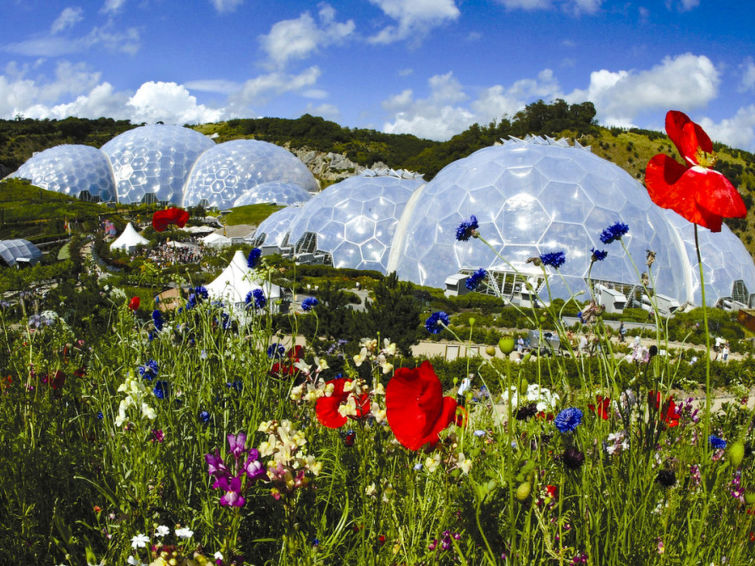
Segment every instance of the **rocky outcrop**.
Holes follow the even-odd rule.
[[[367,168],[350,160],[343,154],[331,152],[320,152],[306,147],[298,148],[292,148],[287,145],[286,148],[299,158],[309,169],[316,178],[321,181],[321,186],[326,186],[333,183],[361,173],[367,169]],[[375,163],[371,169],[386,168],[386,165],[382,163]]]

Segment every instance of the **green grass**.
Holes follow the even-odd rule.
[[[273,213],[285,207],[269,204],[256,204],[252,205],[248,205],[235,208],[227,215],[223,217],[223,222],[227,225],[237,225],[241,224],[258,225],[265,219]]]

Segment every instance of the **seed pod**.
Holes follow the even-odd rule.
[[[496,352],[495,347],[493,346],[487,346],[485,351],[490,357],[495,356]]]
[[[498,346],[502,353],[507,354],[511,353],[514,348],[514,338],[511,336],[502,336],[499,341]]]
[[[739,467],[744,457],[745,448],[743,443],[740,441],[736,441],[730,445],[727,456],[729,460],[733,467]]]
[[[745,501],[748,505],[752,505],[755,504],[755,492],[749,492],[749,491],[745,493],[744,497]]]
[[[531,485],[528,481],[520,484],[517,489],[515,493],[516,498],[521,502],[525,501],[529,497],[531,490]]]

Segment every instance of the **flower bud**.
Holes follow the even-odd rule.
[[[727,454],[729,461],[734,468],[739,467],[744,457],[745,450],[744,445],[741,441],[736,441],[731,444],[728,450]]]
[[[531,490],[531,483],[527,481],[520,484],[517,489],[515,493],[516,498],[521,502],[525,501],[529,497]]]

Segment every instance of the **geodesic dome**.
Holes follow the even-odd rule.
[[[755,293],[755,265],[743,243],[724,223],[721,232],[715,233],[705,228],[698,227],[698,237],[701,254],[707,304],[713,305],[720,299],[735,296],[738,301],[748,304],[750,294]],[[663,213],[678,239],[676,243],[686,251],[688,267],[684,270],[688,276],[687,284],[688,294],[686,300],[700,306],[702,302],[698,262],[694,239],[694,225],[673,211],[664,209]],[[735,290],[734,285],[737,281],[741,282]]]
[[[257,246],[267,245],[270,246],[281,246],[287,243],[286,237],[289,233],[291,225],[301,211],[301,207],[289,206],[273,213],[260,223],[251,239],[252,245]]]
[[[289,244],[297,246],[297,251],[309,243],[313,249],[330,253],[335,267],[341,268],[372,269],[386,273],[388,256],[398,221],[407,202],[417,188],[424,182],[421,178],[405,179],[392,176],[371,177],[355,176],[330,186],[316,195],[304,205],[290,227]]]
[[[27,263],[31,265],[38,263],[42,256],[41,251],[33,244],[27,240],[23,239],[14,239],[10,240],[0,240],[0,258],[7,266],[11,267],[20,262]]]
[[[52,191],[78,197],[85,191],[92,197],[103,202],[116,201],[116,189],[109,161],[101,151],[91,146],[64,144],[47,149],[35,154],[10,176],[27,179],[34,185]]]
[[[580,291],[586,291],[585,279],[590,264],[591,248],[608,250],[608,258],[593,265],[592,279],[627,284],[639,284],[640,276],[618,241],[606,247],[598,238],[605,228],[618,221],[629,225],[629,232],[623,239],[636,264],[644,268],[646,249],[657,253],[652,273],[656,291],[684,302],[687,293],[687,281],[681,267],[687,265],[685,252],[673,244],[673,231],[661,211],[650,200],[644,187],[619,167],[591,153],[588,149],[536,138],[532,140],[510,140],[501,145],[485,148],[447,166],[412,198],[401,219],[388,268],[397,270],[399,277],[424,285],[442,287],[446,278],[462,269],[488,268],[504,263],[491,249],[478,240],[456,241],[455,232],[460,223],[474,214],[478,219],[480,234],[503,259],[523,265],[529,257],[564,250],[567,261],[550,280],[552,296],[566,298]]]
[[[215,145],[211,139],[193,130],[179,126],[163,125],[148,125],[132,129],[117,136],[102,146],[102,150],[109,158],[112,166],[119,202],[128,203],[137,203],[149,199],[151,194],[158,201],[168,202],[180,206],[183,200],[182,190],[193,164],[202,153]]]
[[[308,191],[298,185],[283,182],[273,181],[256,185],[241,195],[233,202],[232,206],[235,207],[254,204],[269,203],[288,205],[304,203],[313,197]]]
[[[209,205],[222,209],[230,208],[238,198],[260,184],[274,182],[297,185],[305,191],[318,189],[318,185],[308,168],[295,156],[284,148],[268,142],[244,139],[231,141],[216,145],[201,155],[192,169],[184,190],[183,206],[194,206],[205,200]]]

